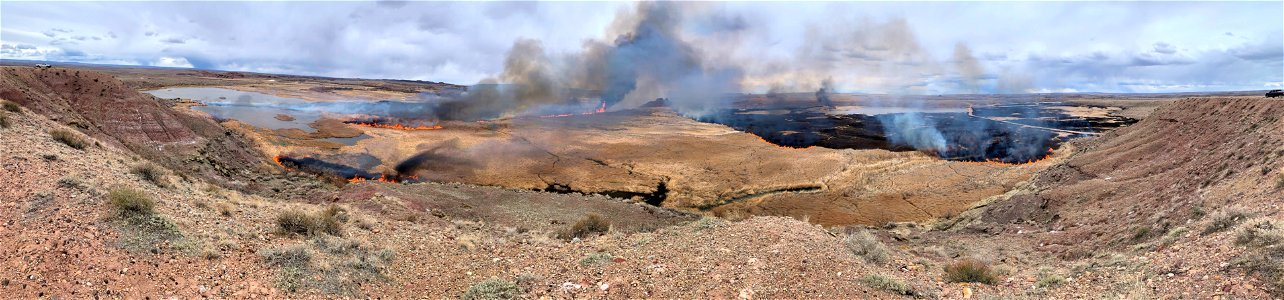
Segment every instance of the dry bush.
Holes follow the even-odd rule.
[[[1240,246],[1257,246],[1264,247],[1279,244],[1284,241],[1284,228],[1280,227],[1268,220],[1259,220],[1251,223],[1241,228],[1236,236],[1234,243]]]
[[[361,287],[374,282],[388,281],[389,277],[383,273],[396,256],[395,252],[387,249],[378,249],[354,240],[346,240],[342,238],[320,236],[305,242],[279,248],[262,249],[258,253],[267,264],[278,268],[277,277],[277,287],[284,291],[293,292],[304,290],[314,290],[326,295],[339,296],[336,298],[362,298]]]
[[[144,180],[152,183],[159,187],[166,187],[165,174],[161,168],[151,163],[142,163],[131,168],[130,172],[138,176]]]
[[[3,109],[7,111],[17,113],[21,113],[22,109],[21,108],[17,103],[9,101],[1,100],[0,101],[0,106],[3,106]]]
[[[516,283],[510,281],[497,278],[492,278],[473,285],[468,288],[460,297],[460,299],[467,300],[475,300],[508,299],[516,299],[521,296],[521,291],[519,287]]]
[[[1202,233],[1202,236],[1227,230],[1245,221],[1250,215],[1246,209],[1240,207],[1230,206],[1216,212],[1211,216],[1211,220]]]
[[[844,237],[844,243],[852,253],[863,258],[872,263],[881,264],[886,262],[890,256],[890,251],[878,238],[869,232],[864,230],[852,233]]]
[[[0,114],[0,128],[8,128],[11,126],[6,114]]]
[[[1251,223],[1240,230],[1234,241],[1235,245],[1245,246],[1249,249],[1231,261],[1231,266],[1261,276],[1273,295],[1278,296],[1284,296],[1284,229],[1268,220],[1264,220]]]
[[[342,230],[342,225],[348,221],[348,215],[346,210],[336,204],[331,206],[312,215],[306,213],[302,211],[293,209],[282,212],[277,216],[276,221],[279,231],[285,233],[292,233],[311,236],[319,234],[340,235]]]
[[[948,282],[969,282],[989,284],[993,284],[996,280],[993,270],[989,266],[982,262],[971,259],[963,259],[955,262],[944,267],[945,279]]]
[[[1277,175],[1275,189],[1280,190],[1280,189],[1284,189],[1284,173],[1280,173],[1282,174]]]
[[[120,230],[119,242],[121,247],[132,252],[146,252],[159,253],[158,245],[168,245],[183,250],[191,251],[194,244],[187,240],[176,224],[168,218],[154,212],[155,203],[150,197],[141,191],[129,188],[118,188],[109,192],[107,196],[111,205],[122,222]]]
[[[575,238],[584,238],[596,234],[600,234],[608,232],[611,226],[609,221],[605,220],[602,216],[595,214],[589,214],[575,223],[566,231],[559,234],[560,238],[568,240]]]
[[[76,134],[68,130],[62,129],[55,129],[48,132],[54,140],[62,143],[75,149],[82,150],[90,144]]]
[[[613,262],[614,256],[606,252],[596,252],[587,255],[579,261],[579,264],[585,266],[607,264]]]
[[[901,295],[916,295],[915,291],[908,285],[896,279],[880,275],[871,274],[864,277],[860,280],[862,283],[872,288],[888,291]]]
[[[154,213],[154,209],[155,203],[150,197],[141,191],[129,188],[118,188],[109,192],[108,197],[112,206],[121,216],[138,215],[149,215]]]

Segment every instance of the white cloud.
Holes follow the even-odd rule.
[[[151,66],[164,67],[189,68],[192,68],[193,66],[186,58],[178,57],[161,57],[155,61],[150,64]]]
[[[1284,14],[1284,4],[1277,2],[1226,3],[1078,2],[1041,3],[1011,2],[949,3],[718,2],[693,4],[691,12],[709,15],[685,28],[691,37],[735,27],[736,35],[712,37],[707,50],[720,59],[744,65],[750,75],[796,81],[800,90],[818,79],[799,74],[778,75],[769,72],[799,61],[799,49],[818,46],[833,47],[834,58],[855,66],[840,76],[847,91],[938,93],[963,88],[961,78],[950,64],[957,44],[967,44],[984,73],[976,77],[981,91],[1068,90],[1117,92],[1138,90],[1137,86],[1120,83],[1154,80],[1146,89],[1253,89],[1265,82],[1284,82],[1284,44],[1279,23],[1265,22]],[[611,39],[620,28],[611,25],[618,11],[634,4],[621,2],[277,2],[36,2],[2,1],[0,35],[5,46],[29,45],[36,49],[0,48],[0,58],[105,62],[348,77],[417,79],[469,84],[500,72],[509,47],[517,38],[537,38],[552,55],[580,52],[586,39]],[[912,40],[870,39],[869,28],[884,26],[908,33]],[[897,54],[884,51],[912,45],[911,51]],[[825,43],[807,37],[811,36],[831,39]]]

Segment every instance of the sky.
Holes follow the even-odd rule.
[[[684,3],[676,16],[679,40],[695,49],[702,69],[735,67],[733,78],[740,92],[813,91],[822,86],[845,92],[909,94],[1066,92],[1166,92],[1284,89],[1284,2],[1266,2],[716,2]],[[505,71],[505,60],[518,40],[535,40],[552,57],[585,56],[588,41],[613,42],[626,33],[629,13],[638,4],[629,2],[45,2],[4,1],[0,3],[0,59],[14,59],[193,68],[338,77],[407,79],[469,84],[496,77]]]

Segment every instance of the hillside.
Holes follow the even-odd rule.
[[[0,131],[0,248],[14,250],[0,253],[0,293],[17,298],[367,298],[452,298],[489,287],[525,298],[1035,298],[1039,299],[1156,298],[1265,298],[1282,294],[1284,226],[1278,213],[1284,187],[1284,102],[1246,97],[1190,98],[1165,104],[1141,122],[1094,138],[1077,140],[1032,179],[961,214],[932,222],[830,227],[809,224],[810,218],[754,217],[731,221],[597,195],[563,194],[457,184],[326,183],[309,176],[284,172],[262,158],[238,133],[204,117],[183,114],[163,100],[139,95],[104,74],[70,69],[37,70],[13,66],[0,81],[0,97],[17,103],[0,112],[7,123]],[[954,283],[945,268],[969,260],[986,267],[990,283]]]

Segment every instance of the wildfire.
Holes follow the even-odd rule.
[[[606,104],[603,100],[600,104],[596,110],[590,112],[574,113],[570,113],[547,115],[542,115],[537,117],[544,118],[549,118],[566,117],[578,115],[589,115],[598,113],[602,113],[606,112]]]
[[[427,130],[431,130],[442,129],[443,127],[439,125],[427,125],[409,126],[401,124],[390,124],[367,122],[347,121],[345,123],[359,126],[377,128],[401,130],[412,131]]]
[[[272,157],[272,160],[279,166],[287,170],[293,170],[292,168],[284,165],[282,161],[282,159],[280,155],[276,155]]]
[[[757,138],[761,141],[770,145],[771,145],[775,146],[779,148],[794,149],[808,149],[816,147],[815,145],[803,147],[798,147],[783,145],[779,145],[771,142],[762,137],[755,134],[750,134],[753,136]]]
[[[392,183],[397,183],[415,181],[419,180],[418,176],[392,176],[385,174],[380,174],[380,176],[376,178],[367,178],[359,176],[355,176],[346,180],[350,183],[354,183],[368,181],[374,181]]]
[[[1041,158],[1019,163],[1010,163],[997,160],[991,159],[985,161],[973,162],[974,163],[994,165],[1001,166],[1015,166],[1027,164],[1031,164],[1039,162],[1050,159],[1055,151],[1051,148],[1048,148],[1045,156]]]

